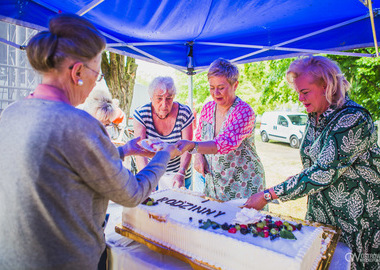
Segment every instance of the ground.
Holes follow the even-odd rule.
[[[255,139],[256,143],[256,150],[264,166],[266,182],[267,187],[271,187],[284,181],[290,176],[297,174],[303,169],[300,160],[299,149],[290,148],[289,144],[271,141],[267,143],[262,142],[258,135]],[[297,200],[285,202],[278,205],[273,204],[269,204],[269,211],[274,213],[291,216],[297,218],[304,219],[306,211],[307,198],[305,197]]]

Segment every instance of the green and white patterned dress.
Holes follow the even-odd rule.
[[[346,243],[352,250],[351,269],[380,269],[380,150],[377,144],[377,134],[372,120],[367,110],[352,101],[347,97],[342,107],[330,106],[328,110],[321,115],[317,124],[315,115],[310,114],[304,138],[300,151],[304,170],[286,181],[274,187],[274,191],[281,201],[293,200],[308,195],[308,206],[306,219],[336,226],[342,229],[341,241]]]
[[[210,172],[206,174],[205,181],[205,188],[204,193],[208,196],[219,200],[226,201],[234,199],[248,198],[253,194],[264,190],[265,186],[265,180],[264,169],[256,150],[254,142],[255,116],[253,109],[246,103],[237,97],[228,112],[219,133],[214,137],[216,118],[216,103],[213,101],[206,104],[202,110],[196,135],[197,141],[208,141],[212,140],[216,143],[218,150],[218,154],[210,154],[204,155],[208,165]]]

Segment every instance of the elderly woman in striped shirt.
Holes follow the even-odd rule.
[[[172,77],[157,77],[151,83],[148,90],[151,102],[136,109],[134,113],[134,120],[133,124],[135,137],[139,137],[146,139],[158,138],[167,143],[175,143],[179,140],[183,139],[188,140],[192,140],[193,132],[192,124],[194,117],[191,109],[187,106],[174,101],[176,90]],[[191,156],[187,151],[181,156],[176,157],[170,160],[167,168],[167,172],[175,174],[173,178],[174,182],[174,186],[180,187],[184,186],[189,189],[192,178],[190,166]],[[148,163],[148,159],[144,157],[136,157],[137,166],[139,170],[145,167]]]

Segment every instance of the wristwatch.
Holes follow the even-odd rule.
[[[199,153],[198,152],[198,142],[194,142],[195,144],[194,148],[190,151],[187,151],[191,154]]]
[[[269,190],[264,190],[264,197],[267,202],[269,202],[273,200],[271,193],[270,194]]]

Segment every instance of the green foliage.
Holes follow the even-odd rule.
[[[301,105],[298,101],[298,97],[295,91],[293,91],[286,81],[285,76],[287,69],[294,58],[289,59],[275,60],[245,64],[242,75],[246,80],[250,81],[254,89],[259,89],[260,97],[258,101],[261,105],[256,106],[255,112],[261,114],[266,110],[273,110],[279,107],[284,107],[284,104],[296,104]],[[380,119],[380,58],[357,57],[326,55],[331,59],[337,61],[348,81],[352,84],[352,88],[350,92],[351,99],[360,104],[369,110],[374,120]],[[354,52],[360,53],[375,54],[375,48],[362,49],[354,50]],[[254,107],[256,105],[249,103]]]
[[[209,90],[209,86],[207,78],[207,72],[202,72],[193,76],[193,105],[196,111],[200,112],[202,108],[205,103],[211,100]],[[177,91],[176,100],[184,104],[188,104],[189,96],[189,76],[183,73],[178,72],[176,75],[176,83]]]
[[[260,115],[264,112],[282,108],[288,108],[297,104],[303,111],[304,109],[298,99],[297,93],[290,87],[285,78],[286,72],[290,64],[295,58],[274,60],[250,63],[239,66],[240,73],[239,84],[237,91],[237,95],[243,100],[252,106],[256,114]],[[350,96],[353,100],[360,104],[370,111],[374,120],[380,119],[380,58],[356,57],[327,55],[329,58],[337,61],[346,77],[352,85]],[[211,100],[207,77],[207,71],[193,76],[193,92],[194,108],[199,112],[203,105],[207,102]],[[188,75],[179,72],[176,76],[176,80],[178,92],[176,97],[178,101],[188,104]],[[374,48],[354,50],[354,52],[375,54]]]
[[[243,69],[242,76],[243,80],[250,82],[258,98],[255,102],[255,104],[248,102],[254,109],[257,114],[261,114],[266,111],[274,110],[281,107],[283,108],[287,103],[289,107],[293,103],[299,104],[297,94],[288,84],[285,79],[286,72],[289,65],[294,59],[284,59],[282,60],[275,60],[258,62],[245,64]]]
[[[352,86],[350,94],[351,99],[363,106],[370,112],[374,120],[379,120],[380,118],[380,58],[373,58],[363,57],[359,58],[355,57],[339,56],[327,56],[331,59],[335,60],[341,68],[345,76]],[[375,54],[375,48],[367,48],[363,49],[354,50],[354,52]]]
[[[266,105],[261,104],[260,97],[261,99],[261,87],[258,82],[256,85],[257,89],[252,83],[246,76],[244,72],[244,65],[240,65],[239,68],[241,76],[240,75],[239,84],[236,94],[243,100],[252,106],[255,111],[265,111]],[[205,103],[212,100],[209,91],[209,86],[207,76],[207,71],[200,73],[193,76],[193,93],[194,107],[198,113]],[[177,94],[176,99],[180,102],[187,104],[188,102],[188,94],[189,76],[182,73],[176,74]],[[255,77],[255,74],[250,75]]]
[[[280,233],[280,237],[286,239],[295,240],[297,239],[291,231],[287,230],[283,229],[285,230],[281,230]]]

